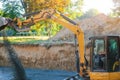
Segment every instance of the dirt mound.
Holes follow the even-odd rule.
[[[85,36],[85,41],[87,45],[88,41],[88,38],[92,36],[96,36],[101,35],[101,36],[104,35],[119,35],[120,33],[120,27],[119,29],[120,23],[120,19],[118,18],[111,18],[103,14],[98,14],[100,15],[94,16],[94,17],[82,20],[77,20],[77,22],[81,28],[84,32]],[[52,39],[53,40],[73,40],[74,36],[73,38],[73,33],[69,30],[65,28],[64,28],[58,32]]]

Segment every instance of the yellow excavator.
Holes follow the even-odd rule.
[[[22,21],[18,18],[14,19],[13,21],[9,21],[12,26],[12,28],[18,31],[23,31],[30,30],[30,26],[33,25],[38,22],[44,20],[50,19],[58,23],[72,31],[76,36],[78,43],[78,49],[76,46],[76,52],[75,50],[76,58],[76,62],[77,72],[78,74],[74,76],[68,78],[65,80],[120,80],[120,40],[119,36],[98,36],[90,37],[90,57],[89,66],[87,59],[85,57],[84,34],[84,33],[77,23],[70,19],[64,15],[53,9],[48,9],[44,10],[41,10],[43,11],[27,14],[23,16],[30,16],[32,14],[33,16],[23,21]],[[79,78],[78,76],[79,73]]]

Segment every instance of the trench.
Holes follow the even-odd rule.
[[[3,32],[3,37],[4,43],[0,43],[0,69],[3,71],[0,71],[1,75],[2,74],[6,72],[6,69],[8,73],[12,74],[12,79],[10,80],[32,80],[32,78],[37,75],[42,75],[44,74],[45,79],[42,78],[42,80],[46,80],[50,80],[49,78],[50,74],[51,74],[56,76],[52,77],[51,80],[55,80],[53,79],[55,78],[56,80],[60,80],[58,79],[56,79],[58,77],[63,78],[73,76],[74,74],[78,74],[75,72],[79,70],[76,70],[76,58],[75,51],[76,45],[75,47],[74,43],[65,42],[65,43],[43,44],[11,44],[9,40],[8,40],[6,35]],[[39,77],[37,78],[34,79],[36,80],[41,80]],[[0,80],[6,80],[1,78],[3,77],[0,76]],[[60,73],[62,74],[58,74],[58,76],[57,77],[56,73]],[[4,76],[10,76],[8,74]],[[32,73],[32,74],[27,73],[29,72]],[[64,72],[59,72],[59,71],[63,71]],[[30,77],[31,74],[33,77]],[[9,69],[10,67],[11,69],[11,70]],[[46,77],[47,75],[48,77],[48,78]],[[52,74],[51,72],[52,70]],[[68,71],[70,72],[67,72]]]
[[[5,35],[4,37],[4,44],[0,44],[0,54],[0,71],[1,77],[0,75],[0,80],[61,80],[65,78],[73,75],[74,73],[75,75],[75,54],[73,54],[74,52],[74,45],[72,44],[64,44],[56,45],[56,44],[48,46],[44,45],[11,45],[9,41]],[[68,72],[69,70],[71,72]],[[68,71],[66,71],[67,69]],[[7,71],[7,75],[6,73]],[[8,67],[5,67],[6,66]]]

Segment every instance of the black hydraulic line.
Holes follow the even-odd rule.
[[[77,23],[72,20],[61,13],[58,12],[60,15],[61,16],[66,20],[74,25],[79,25]],[[27,13],[29,14],[24,14],[23,17],[29,17],[29,16],[37,14],[41,12],[42,11],[35,11],[37,12]]]
[[[21,15],[24,17],[28,17],[32,15],[34,15],[40,13],[40,11],[35,11],[37,12],[33,12],[26,14]]]
[[[88,61],[86,57],[84,55],[85,61],[85,65],[88,66]]]
[[[74,25],[76,25],[78,24],[64,15],[60,13],[61,16],[66,20]]]
[[[74,36],[75,42],[75,51],[76,59],[76,63],[77,73],[81,72],[80,71],[80,67],[79,60],[79,53],[77,47],[77,40],[76,42],[77,38],[76,40],[76,35]]]

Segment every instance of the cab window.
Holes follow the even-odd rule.
[[[92,60],[93,66],[93,71],[104,71],[105,69],[106,62],[106,58],[105,55],[106,57],[105,50],[105,43],[104,39],[96,39],[94,42],[93,55],[93,62]]]

